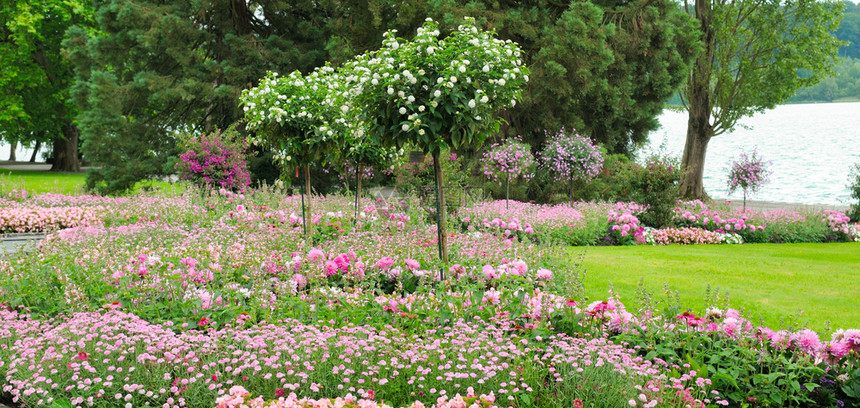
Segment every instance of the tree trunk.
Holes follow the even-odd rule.
[[[79,129],[74,125],[70,123],[62,126],[63,137],[58,137],[53,139],[54,151],[53,149],[54,158],[51,171],[70,172],[80,172],[80,163],[78,159],[78,149]]]
[[[686,198],[693,199],[703,199],[705,195],[703,184],[703,176],[707,145],[710,139],[710,126],[703,127],[695,125],[693,115],[691,110],[688,126],[687,136],[682,161],[683,176],[680,188],[681,195]]]
[[[360,211],[361,186],[364,165],[362,163],[358,163],[357,177],[356,182],[356,212]]]
[[[574,206],[574,180],[575,179],[571,178],[570,183],[570,205],[572,209]]]
[[[703,177],[704,165],[708,142],[714,134],[711,122],[710,88],[711,84],[711,72],[714,55],[714,43],[715,33],[711,23],[712,19],[712,12],[710,0],[696,0],[695,5],[696,18],[700,21],[704,50],[697,58],[688,83],[688,126],[684,152],[682,158],[682,169],[684,173],[680,188],[681,195],[686,198],[703,199],[705,195],[703,184]]]
[[[14,162],[17,160],[16,153],[17,145],[17,141],[13,140],[9,142],[11,147],[9,159],[10,162]]]
[[[41,140],[37,140],[35,145],[34,150],[29,161],[31,163],[35,163],[37,156],[38,153],[41,147]]]
[[[307,238],[313,235],[312,227],[313,227],[312,219],[311,192],[310,174],[309,165],[304,166],[304,188],[306,197],[305,202],[306,219],[305,221]]]
[[[444,183],[444,179],[438,152],[432,152],[435,174],[437,198],[437,236],[439,248],[440,258],[442,262],[442,279],[444,279],[444,270],[448,263],[447,230],[447,208],[445,198]]]

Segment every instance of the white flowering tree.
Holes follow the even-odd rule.
[[[307,198],[304,210],[306,231],[311,214],[310,163],[327,163],[331,158],[334,147],[342,135],[351,132],[352,122],[346,120],[346,114],[350,109],[347,96],[342,86],[344,82],[340,74],[328,65],[317,69],[306,76],[296,71],[283,78],[276,73],[269,73],[257,87],[243,91],[241,99],[248,128],[257,132],[251,142],[274,151],[276,163],[280,166],[282,175],[288,175],[293,168],[303,168],[304,194]]]
[[[384,145],[402,146],[412,144],[433,156],[437,189],[437,219],[440,256],[444,264],[448,264],[444,184],[439,155],[444,148],[478,148],[488,135],[498,132],[502,120],[497,114],[503,109],[514,106],[528,77],[527,69],[522,66],[520,49],[517,44],[495,38],[494,33],[477,29],[474,19],[467,18],[463,25],[443,39],[439,40],[440,32],[436,23],[428,19],[411,42],[397,37],[395,30],[384,34],[383,46],[380,50],[357,57],[351,64],[352,75],[346,78],[353,93],[358,118],[367,128],[370,137]]]

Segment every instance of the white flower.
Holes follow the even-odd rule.
[[[472,99],[468,102],[468,106],[471,108],[475,108],[476,104],[475,100],[473,99]]]
[[[420,134],[418,135],[423,135],[425,134],[425,130],[423,129],[419,129],[418,133]]]
[[[484,65],[482,70],[483,70],[484,73],[488,73],[490,70],[490,69],[489,65]]]
[[[424,105],[420,105],[418,108],[419,112],[423,112],[425,111],[425,107]]]
[[[378,85],[379,80],[375,78],[371,80],[371,84],[374,85]]]
[[[459,70],[461,73],[465,73],[466,71],[466,67],[465,65],[461,65],[459,68]]]
[[[441,92],[440,90],[436,90],[434,93],[434,97],[438,97],[437,98],[441,96]]]
[[[407,124],[403,124],[401,128],[404,132],[409,130],[409,125]]]
[[[481,102],[483,103],[487,103],[489,100],[488,96],[486,95],[485,95],[481,98]]]
[[[406,114],[406,109],[405,107],[401,107],[399,110],[399,112],[401,115]]]
[[[387,93],[390,95],[393,95],[394,93],[394,89],[390,87],[387,89]]]
[[[501,78],[497,81],[500,86],[504,86],[506,83],[505,79],[503,78]]]
[[[346,105],[342,105],[341,108],[341,110],[344,114],[348,112],[348,107]]]
[[[434,54],[435,50],[435,48],[431,46],[432,47],[427,47],[426,51],[428,55],[429,54]]]
[[[511,101],[511,106],[514,107],[516,106],[516,101],[517,100],[513,99]]]

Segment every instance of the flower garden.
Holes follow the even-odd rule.
[[[635,215],[647,209],[637,203],[536,205],[504,200],[466,205],[450,221],[450,264],[441,275],[434,220],[413,200],[364,202],[354,220],[352,199],[341,196],[315,198],[311,238],[303,236],[300,198],[262,189],[237,194],[224,190],[207,194],[120,197],[9,194],[1,200],[3,232],[49,231],[38,251],[0,260],[0,393],[20,406],[309,407],[457,407],[852,406],[860,401],[860,329],[824,333],[763,327],[723,304],[696,311],[667,307],[629,306],[613,295],[589,303],[583,299],[579,268],[558,250],[570,244],[687,244],[761,242],[780,238],[783,226],[814,222],[835,240],[856,239],[856,227],[840,213],[802,214],[782,211],[769,213],[709,208],[699,201],[678,204],[675,227],[655,231],[641,225]]]
[[[633,202],[576,202],[577,187],[602,174],[602,149],[586,137],[562,130],[547,138],[539,163],[569,194],[569,204],[541,205],[508,200],[511,181],[528,178],[537,163],[529,146],[512,139],[489,147],[481,173],[505,185],[505,201],[457,200],[448,215],[444,168],[457,160],[456,150],[478,149],[504,122],[496,113],[516,104],[529,77],[518,46],[477,28],[472,18],[441,40],[438,25],[428,19],[411,42],[386,32],[382,48],[335,67],[323,66],[310,73],[269,74],[240,98],[252,144],[273,154],[281,175],[275,188],[252,188],[244,153],[250,146],[232,130],[186,137],[177,167],[180,177],[197,185],[174,195],[153,193],[128,197],[72,196],[13,191],[0,198],[0,233],[48,233],[36,251],[0,258],[0,399],[24,407],[354,407],[467,408],[516,407],[839,407],[860,405],[860,329],[820,333],[801,327],[765,327],[724,303],[696,311],[642,299],[632,303],[612,293],[593,301],[583,296],[583,270],[564,252],[570,245],[672,245],[860,241],[858,228],[845,213],[735,210],[693,201],[656,205]],[[408,146],[431,156],[436,204],[431,210],[419,197],[361,202],[361,178]],[[310,166],[331,160],[356,179],[356,195],[312,196]],[[636,173],[645,196],[657,196],[678,169],[657,160]],[[735,186],[754,192],[761,167],[747,168]],[[426,161],[399,169],[406,180],[429,168]],[[302,186],[302,195],[287,195],[283,181]],[[640,219],[659,220],[653,229]]]

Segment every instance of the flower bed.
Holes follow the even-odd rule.
[[[354,221],[348,198],[330,197],[315,201],[314,236],[304,239],[298,199],[258,191],[243,195],[224,192],[203,196],[147,197],[100,201],[94,198],[28,197],[12,200],[24,209],[40,201],[62,204],[88,200],[103,207],[98,221],[51,233],[38,250],[13,262],[0,258],[0,392],[24,405],[165,407],[324,406],[460,407],[465,405],[535,407],[564,406],[738,406],[752,402],[782,406],[828,406],[860,403],[860,375],[856,375],[860,331],[838,331],[826,342],[811,330],[782,330],[759,327],[736,311],[715,305],[700,317],[671,305],[640,304],[630,310],[616,297],[584,303],[578,268],[558,251],[567,231],[596,223],[594,230],[618,240],[665,236],[665,242],[717,242],[729,235],[701,227],[681,227],[678,237],[640,227],[635,204],[578,204],[574,209],[514,203],[502,214],[503,202],[467,207],[461,215],[477,218],[449,237],[451,260],[442,279],[436,251],[436,231],[415,203],[372,203]],[[845,224],[834,214],[834,226]]]

